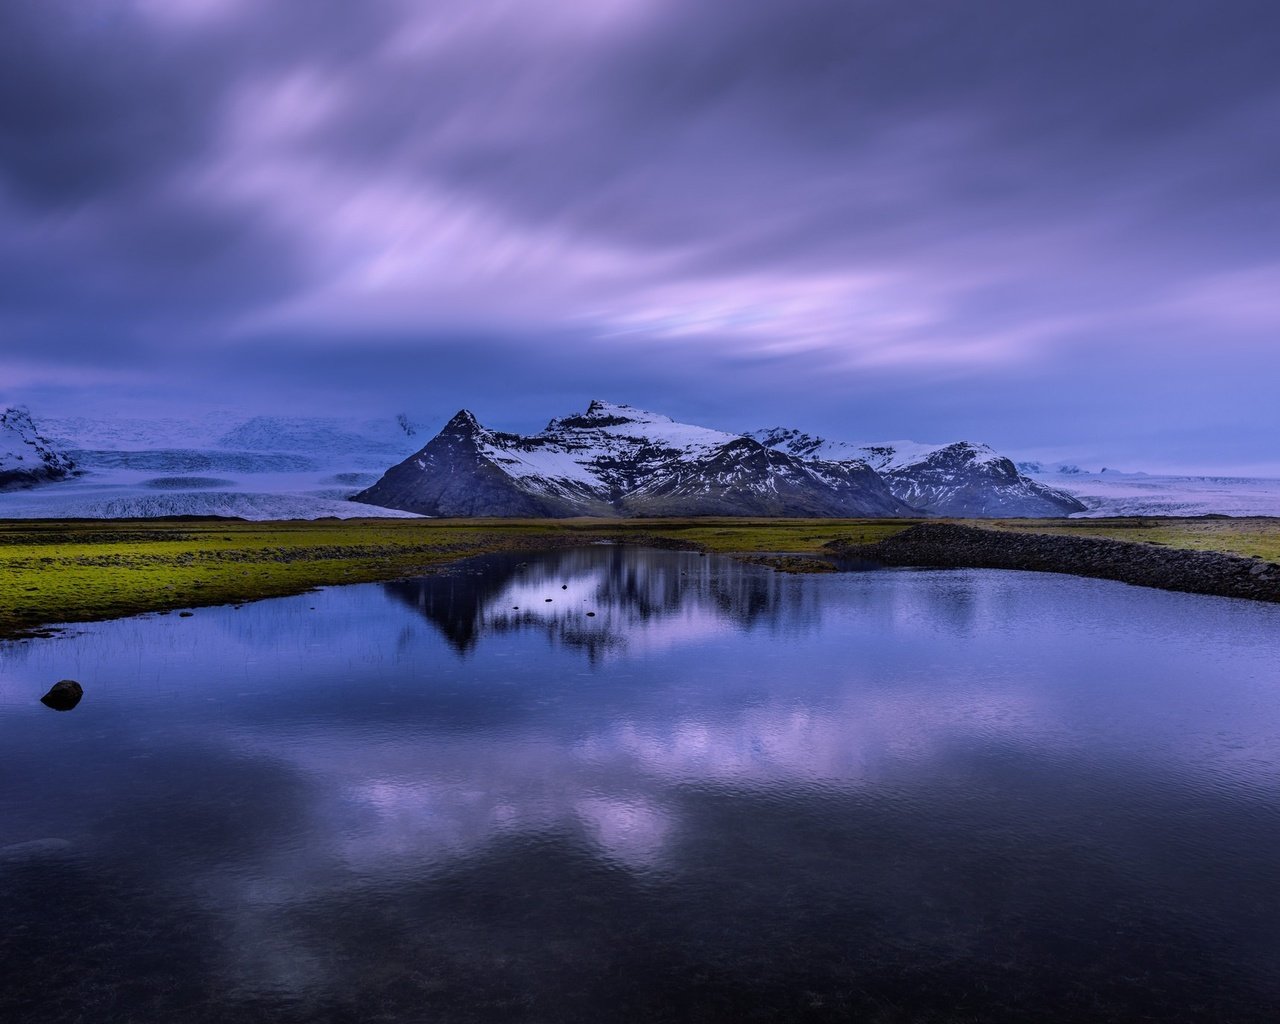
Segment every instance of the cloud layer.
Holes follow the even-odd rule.
[[[1280,14],[1265,2],[920,3],[720,0],[691,5],[668,0],[409,2],[258,4],[240,0],[24,0],[0,13],[0,400],[147,405],[407,406],[442,414],[466,403],[500,425],[522,426],[599,393],[742,429],[779,420],[854,437],[975,435],[1011,447],[1078,446],[1183,462],[1265,462],[1280,421],[1268,381],[1280,377],[1280,189],[1280,80],[1272,45]]]

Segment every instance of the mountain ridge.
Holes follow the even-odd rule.
[[[914,515],[915,511],[894,498],[882,480],[866,467],[807,464],[745,436],[677,422],[666,415],[594,399],[583,413],[554,418],[536,435],[520,435],[485,429],[469,410],[460,410],[424,448],[388,471],[379,482],[351,500],[430,515],[566,516],[713,515],[815,516]]]
[[[893,494],[902,501],[932,515],[960,518],[1066,515],[1085,511],[1087,506],[1074,496],[1022,473],[1015,463],[987,445],[966,440],[934,445],[910,441],[862,443],[829,440],[792,429],[775,427],[751,433],[763,443],[809,458],[822,458],[834,461],[859,461],[871,466],[884,478]]]
[[[785,428],[740,435],[676,421],[664,414],[593,399],[584,412],[551,419],[538,434],[523,435],[486,429],[468,409],[461,410],[417,453],[390,468],[377,483],[353,496],[354,501],[435,516],[550,516],[731,515],[843,517],[946,515],[1057,515],[1085,509],[1076,499],[1019,475],[1012,462],[986,446],[963,441],[947,445],[860,446],[826,440]]]

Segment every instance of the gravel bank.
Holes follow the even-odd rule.
[[[945,523],[925,523],[874,544],[858,544],[835,540],[827,547],[841,557],[861,559],[889,566],[996,568],[1064,573],[1177,591],[1280,602],[1280,565],[1254,558],[1171,548],[1152,544],[1083,537],[1070,537],[977,528]]]

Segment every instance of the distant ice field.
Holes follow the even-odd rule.
[[[332,472],[246,474],[237,478],[187,477],[119,470],[91,471],[73,480],[24,491],[0,493],[0,518],[121,518],[183,515],[236,517],[253,520],[392,517],[417,518],[414,514],[347,501],[347,497],[360,487],[332,483]]]
[[[1193,516],[1211,514],[1238,516],[1280,516],[1280,479],[1233,477],[1162,476],[1141,474],[1046,474],[1033,477],[1073,495],[1088,506],[1088,511],[1076,514],[1073,518],[1114,516],[1149,515]]]
[[[417,518],[410,513],[350,502],[348,497],[375,482],[386,468],[420,446],[421,442],[389,419],[377,421],[260,417],[234,425],[214,417],[193,422],[126,420],[111,422],[71,419],[49,421],[49,436],[73,458],[80,476],[29,490],[0,492],[0,518],[116,518],[184,515],[236,517],[253,520],[337,518]]]

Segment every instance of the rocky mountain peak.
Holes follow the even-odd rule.
[[[484,429],[470,410],[463,408],[458,411],[445,425],[439,433],[445,435],[468,436],[483,433]]]
[[[670,417],[624,404],[593,399],[583,413],[553,419],[548,424],[545,432],[550,433],[568,430],[594,430],[633,425],[670,424],[674,422]]]

